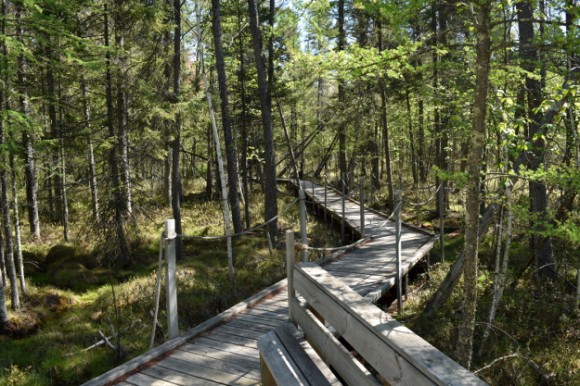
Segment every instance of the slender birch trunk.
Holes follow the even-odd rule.
[[[228,197],[228,192],[224,165],[219,137],[219,132],[215,116],[209,84],[205,66],[204,58],[203,43],[198,41],[203,80],[204,81],[206,97],[209,109],[210,117],[218,164],[222,197],[222,203],[224,219],[224,229],[227,240],[228,267],[230,279],[234,287],[236,286],[236,275],[234,265],[231,231],[231,221]],[[198,36],[201,37],[201,34],[198,30]]]
[[[487,92],[489,84],[490,58],[490,32],[489,19],[491,2],[487,0],[482,2],[479,6],[476,22],[477,39],[476,50],[476,80],[475,97],[473,106],[471,147],[468,157],[468,166],[469,178],[467,184],[466,210],[465,221],[465,260],[463,269],[464,275],[464,290],[463,317],[458,333],[458,340],[456,350],[456,355],[460,363],[469,369],[471,365],[477,301],[477,274],[479,235],[478,236],[479,220],[480,190],[480,171],[486,139],[486,108]]]
[[[87,85],[84,77],[81,77],[81,89],[83,108],[83,116],[85,128],[87,131],[87,136],[88,154],[87,154],[89,166],[89,183],[91,192],[93,219],[98,222],[100,221],[99,208],[99,203],[97,183],[95,158],[94,153],[94,147],[92,138],[91,117],[90,107],[89,106],[87,92]]]

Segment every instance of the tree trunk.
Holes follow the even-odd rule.
[[[239,77],[241,112],[240,122],[241,132],[241,140],[242,152],[241,157],[242,183],[242,187],[244,202],[245,225],[248,230],[251,226],[251,220],[249,200],[249,186],[248,153],[248,114],[246,102],[246,84],[245,79],[246,75],[245,64],[244,48],[243,34],[239,34],[238,38],[239,42],[239,61],[240,65],[239,70]],[[243,16],[241,6],[238,9],[238,29],[243,29],[242,24]]]
[[[59,161],[60,159],[59,171],[61,175],[60,179],[61,183],[60,191],[61,191],[62,214],[63,234],[64,240],[68,242],[70,238],[69,209],[66,182],[66,161],[64,139],[62,129],[59,128]],[[59,100],[63,100],[61,86],[60,78],[59,76],[58,94]],[[59,107],[59,113],[58,122],[64,122],[62,107]]]
[[[227,238],[228,267],[230,279],[234,287],[235,292],[236,280],[232,243],[230,224],[230,212],[228,200],[228,190],[226,184],[226,178],[221,151],[218,128],[216,122],[210,90],[205,68],[204,58],[202,49],[200,58],[203,74],[205,87],[206,97],[208,104],[210,114],[210,118],[214,141],[218,164],[219,175],[221,183],[222,203],[224,219],[225,234]]]
[[[485,342],[489,335],[496,316],[499,305],[503,296],[506,284],[509,261],[509,251],[511,244],[512,235],[513,215],[511,207],[511,189],[509,186],[506,190],[506,201],[505,206],[507,214],[505,235],[506,239],[504,248],[503,257],[501,257],[501,247],[500,249],[502,234],[501,230],[502,228],[500,225],[500,231],[498,237],[498,247],[495,267],[492,299],[488,319],[488,323],[484,331],[479,349],[478,357],[481,357],[484,347]]]
[[[388,193],[387,198],[387,204],[390,209],[394,211],[394,189],[391,154],[390,147],[390,140],[388,120],[388,110],[386,88],[384,79],[380,79],[379,82],[381,104],[380,111],[380,119],[382,131],[382,136],[385,164],[385,168],[387,183],[387,189]],[[379,51],[384,50],[384,45],[382,37],[382,28],[379,27],[378,38]]]
[[[219,0],[212,0],[212,30],[214,39],[216,62],[218,77],[218,82],[220,93],[221,104],[222,126],[224,134],[224,141],[226,153],[229,194],[229,203],[230,203],[234,233],[238,233],[242,231],[243,227],[241,216],[238,194],[238,174],[236,148],[232,132],[232,128],[230,116],[224,54],[221,39],[222,35],[221,24],[221,12]]]
[[[34,135],[31,130],[25,129],[22,134],[25,159],[26,198],[29,217],[30,231],[36,240],[40,240],[40,224],[38,206],[38,193],[36,163],[36,158],[34,146]],[[17,75],[20,94],[19,99],[21,113],[28,118],[30,114],[30,104],[27,95],[27,78],[26,74],[27,68],[27,60],[22,52],[18,57]],[[25,44],[23,41],[24,32],[23,31],[23,14],[22,3],[16,2],[16,22],[17,26],[16,30],[17,38],[21,44]]]
[[[89,182],[91,193],[93,218],[96,222],[100,222],[99,208],[99,204],[97,184],[96,168],[92,135],[92,130],[90,122],[91,117],[87,94],[87,86],[84,77],[81,77],[81,90],[83,102],[83,108],[84,122],[87,133],[88,156],[89,172]]]
[[[21,233],[20,220],[18,206],[18,201],[16,181],[16,169],[14,163],[14,154],[10,152],[9,158],[9,162],[11,173],[11,187],[12,203],[14,219],[15,241],[15,249],[16,259],[21,269],[21,280],[24,284],[23,254],[22,251]],[[23,289],[23,295],[27,295],[24,287]]]
[[[419,181],[418,168],[417,161],[417,157],[415,148],[415,144],[412,115],[410,100],[408,90],[406,90],[406,102],[408,121],[408,127],[410,147],[411,159],[411,164],[413,180],[413,186],[417,188]]]
[[[130,178],[129,147],[128,133],[126,79],[127,73],[124,49],[124,40],[123,31],[119,30],[118,26],[122,24],[122,20],[116,20],[115,24],[117,28],[115,35],[117,49],[121,52],[118,61],[118,67],[116,70],[116,110],[117,135],[120,170],[120,178],[123,210],[129,215],[132,211],[131,183]]]
[[[276,173],[271,110],[271,106],[269,103],[269,93],[264,62],[261,52],[262,50],[262,41],[259,23],[257,4],[255,0],[248,0],[249,13],[250,17],[250,25],[258,78],[258,86],[259,90],[263,130],[264,152],[264,179],[265,201],[265,209],[264,222],[272,220],[267,227],[271,240],[275,240],[277,232],[277,196]]]
[[[346,124],[342,120],[339,124],[339,134],[338,138],[339,150],[338,159],[339,173],[348,193],[350,184],[349,181],[347,158],[347,152],[346,145],[347,145]],[[341,53],[346,47],[345,16],[345,0],[338,0],[337,4],[338,6],[338,21],[337,19],[338,33],[337,50]],[[343,111],[346,106],[346,95],[343,81],[339,79],[338,88],[338,97],[339,111]]]
[[[553,251],[551,237],[542,235],[548,228],[547,199],[547,192],[546,185],[540,181],[530,180],[529,185],[531,203],[532,227],[534,232],[533,239],[536,270],[538,277],[545,279],[554,280],[557,275],[553,258]],[[542,100],[541,82],[532,76],[526,76],[525,83],[528,106],[528,142],[533,143],[528,155],[529,159],[528,166],[530,170],[536,171],[545,163],[545,141],[541,135],[542,129],[540,125],[541,116],[540,107]],[[522,66],[524,70],[531,74],[536,71],[538,63],[538,54],[534,40],[533,12],[531,2],[526,0],[516,2],[519,36],[520,36],[519,49],[523,61]]]
[[[130,257],[129,247],[125,229],[126,201],[124,198],[123,186],[121,180],[121,175],[119,169],[117,153],[117,147],[112,142],[108,155],[109,166],[111,171],[112,187],[112,204],[114,212],[114,232],[120,257],[124,262],[129,261]],[[106,123],[108,130],[108,140],[113,142],[116,136],[114,121],[113,97],[111,67],[111,56],[110,51],[107,51],[106,56],[105,92],[106,106]],[[110,47],[109,34],[109,13],[106,2],[104,5],[104,43],[106,48]]]
[[[489,66],[490,54],[489,15],[491,5],[489,1],[483,1],[478,8],[476,27],[477,34],[476,57],[476,80],[475,97],[472,118],[472,129],[471,146],[468,158],[468,174],[465,221],[464,266],[464,287],[463,316],[459,329],[456,355],[460,363],[469,369],[471,365],[477,301],[477,270],[479,235],[480,173],[486,134],[486,108],[487,92],[489,84]]]
[[[175,122],[175,129],[174,133],[175,137],[172,150],[172,206],[173,217],[175,221],[175,230],[178,235],[182,235],[181,210],[181,196],[182,190],[180,174],[181,127],[181,113],[177,107]],[[174,21],[175,25],[174,32],[173,78],[173,97],[172,99],[174,104],[179,104],[180,100],[181,54],[181,0],[174,0]],[[183,257],[183,237],[178,237],[176,241],[176,259],[181,260]]]
[[[48,63],[46,71],[46,83],[48,98],[48,114],[50,131],[49,136],[55,143],[59,141],[60,133],[59,127],[61,122],[58,119],[56,110],[57,102],[55,79],[53,66],[55,61],[54,56],[54,50],[58,50],[58,47],[53,47],[51,36],[47,33],[43,33],[46,46],[44,50]],[[60,146],[54,145],[50,147],[52,163],[48,161],[46,165],[52,177],[47,179],[48,189],[50,198],[51,208],[50,217],[52,221],[59,224],[63,224],[63,209],[62,200],[63,196],[60,166]]]

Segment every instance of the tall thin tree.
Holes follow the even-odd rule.
[[[270,238],[275,239],[277,232],[277,200],[276,167],[274,149],[271,104],[270,106],[268,93],[269,95],[268,85],[264,60],[262,56],[262,37],[260,29],[257,5],[256,0],[248,0],[249,15],[252,40],[257,72],[263,130],[264,156],[265,163],[264,168],[265,211],[264,216],[265,221],[270,221],[268,224],[268,231]]]
[[[462,365],[468,368],[471,366],[477,299],[477,272],[479,237],[478,233],[479,221],[481,166],[486,139],[486,105],[489,82],[491,44],[490,37],[490,15],[491,1],[487,0],[476,2],[478,8],[476,22],[477,41],[476,48],[476,69],[475,92],[472,117],[470,149],[468,156],[468,175],[465,220],[464,261],[464,293],[463,316],[459,331],[456,351],[456,355]]]
[[[238,192],[238,174],[236,148],[232,131],[232,126],[230,117],[227,84],[224,54],[222,43],[221,8],[219,0],[212,0],[212,29],[214,41],[216,62],[218,81],[221,103],[221,113],[227,164],[227,171],[229,194],[229,200],[231,211],[234,233],[238,233],[242,231],[243,227],[241,216]]]

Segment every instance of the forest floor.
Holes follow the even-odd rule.
[[[22,310],[10,314],[11,328],[0,333],[0,385],[77,385],[147,350],[151,333],[160,235],[164,219],[170,217],[170,211],[163,209],[149,209],[146,215],[137,215],[135,221],[138,232],[133,239],[134,261],[121,267],[107,265],[95,251],[97,247],[82,224],[76,224],[75,243],[61,243],[59,226],[47,230],[41,244],[29,242],[26,247],[27,292]],[[547,288],[536,284],[531,274],[525,272],[506,289],[503,301],[485,347],[478,353],[490,301],[492,246],[484,244],[481,254],[480,295],[475,356],[472,370],[492,385],[577,385],[580,378],[580,319],[572,292],[557,285]],[[282,278],[284,274],[284,257],[281,245],[271,251],[261,232],[234,240],[234,255],[236,259],[237,283],[235,291],[228,278],[226,247],[222,240],[186,240],[185,258],[179,262],[177,275],[180,329],[184,331],[209,318]],[[456,231],[449,234],[446,243],[447,262],[441,264],[436,248],[431,254],[429,271],[416,272],[411,283],[403,314],[395,311],[394,316],[453,358],[457,321],[461,314],[461,282],[442,309],[427,318],[422,313],[425,302],[437,288],[462,245],[461,233]],[[200,198],[190,197],[184,208],[184,234],[214,236],[224,233],[219,201],[206,202]],[[320,247],[340,246],[340,234],[311,216],[308,227],[310,245]],[[298,207],[294,204],[279,221],[279,229],[298,229]],[[164,297],[162,292],[156,345],[163,341],[165,328]],[[517,272],[526,262],[524,250],[516,245],[513,270]],[[250,212],[258,220],[263,212],[258,194]],[[291,194],[280,197],[279,210],[294,202]],[[417,217],[409,219],[416,224],[432,226],[428,219]],[[114,349],[102,343],[102,336],[108,337]],[[391,304],[387,301],[382,304],[387,310]]]

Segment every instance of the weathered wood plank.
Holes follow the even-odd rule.
[[[153,365],[142,370],[139,374],[147,375],[164,381],[169,383],[173,385],[190,386],[216,386],[220,385],[219,383],[196,377],[173,370],[157,365]]]
[[[227,342],[209,337],[198,337],[193,343],[217,349],[228,352],[233,352],[253,358],[257,358],[258,356],[257,349],[252,348],[244,346],[237,345]]]
[[[237,326],[232,325],[231,323],[227,323],[216,328],[215,331],[217,332],[229,334],[236,336],[247,338],[251,338],[255,340],[259,339],[263,335],[269,331],[267,330],[257,331],[250,329],[248,329]]]
[[[178,349],[171,354],[171,358],[179,359],[188,362],[195,363],[214,369],[256,380],[260,380],[260,373],[257,369],[248,367],[236,361],[221,360],[200,354],[195,353]]]
[[[211,339],[221,341],[228,344],[232,346],[236,345],[237,346],[242,346],[254,349],[257,349],[257,338],[252,338],[242,337],[237,335],[233,335],[228,333],[224,333],[214,330],[209,334],[205,336]]]
[[[205,366],[197,362],[189,362],[171,357],[169,357],[157,363],[158,366],[162,367],[197,378],[203,379],[209,382],[213,382],[230,385],[240,385],[247,386],[259,384],[259,381],[255,379],[249,378],[239,374],[233,374],[228,372],[217,370],[213,368]]]
[[[225,325],[238,329],[249,330],[264,334],[272,330],[273,327],[260,324],[248,322],[240,319],[241,318],[237,318],[230,321]]]
[[[251,323],[254,323],[267,326],[272,327],[272,329],[276,327],[281,323],[283,322],[283,320],[268,318],[247,314],[241,314],[237,316],[237,319]]]
[[[243,312],[244,315],[251,315],[255,316],[283,321],[287,319],[287,315],[265,310],[254,308],[250,308],[252,309],[248,309]]]
[[[175,386],[176,384],[154,377],[147,375],[148,374],[137,373],[128,378],[127,381],[129,384],[137,386]]]
[[[196,344],[188,343],[179,348],[180,350],[189,352],[195,354],[202,355],[220,361],[236,364],[247,367],[250,370],[259,370],[259,366],[257,356],[253,355],[251,356],[244,353],[220,350],[220,349],[199,343]]]

